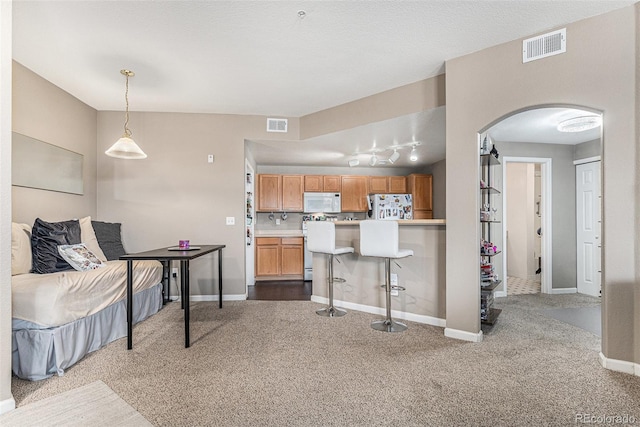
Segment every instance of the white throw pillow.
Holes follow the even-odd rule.
[[[81,232],[81,240],[91,252],[97,256],[101,261],[106,262],[107,259],[98,243],[92,224],[90,215],[79,220]]]
[[[32,227],[27,224],[12,223],[12,234],[11,257],[11,271],[12,275],[25,274],[30,272],[32,267],[31,234]]]
[[[69,245],[58,245],[58,251],[62,258],[70,264],[76,271],[86,271],[107,266],[97,256],[88,249],[84,243]]]

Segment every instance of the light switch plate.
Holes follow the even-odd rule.
[[[226,217],[226,225],[235,225],[235,217]]]
[[[207,158],[208,162],[209,163],[213,163],[214,161],[214,156],[213,154],[209,154]]]

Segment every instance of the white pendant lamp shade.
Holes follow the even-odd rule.
[[[105,153],[106,155],[117,158],[126,159],[145,159],[147,156],[131,137],[132,133],[128,128],[129,116],[128,88],[129,77],[133,77],[135,73],[129,70],[124,69],[119,72],[126,77],[126,84],[125,97],[126,107],[124,129],[124,133],[121,138],[114,143]]]
[[[148,157],[133,140],[125,135],[123,135],[118,141],[105,152],[106,155],[117,158],[126,159],[144,159]]]

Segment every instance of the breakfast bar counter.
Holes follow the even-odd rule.
[[[445,308],[446,280],[445,269],[446,221],[442,219],[426,219],[424,220],[399,220],[399,246],[404,249],[410,249],[414,252],[413,256],[398,260],[399,266],[392,262],[391,267],[392,274],[397,274],[398,284],[407,289],[392,297],[392,313],[394,318],[445,327]],[[381,259],[360,256],[359,221],[336,221],[336,246],[350,246],[356,248],[354,253],[339,256],[334,264],[334,275],[345,279],[346,283],[336,283],[334,290],[334,304],[338,307],[384,315],[385,309],[384,276],[384,264]],[[313,255],[313,288],[312,301],[326,304],[328,300],[327,275],[327,257]]]

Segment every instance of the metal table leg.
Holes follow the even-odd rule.
[[[132,334],[133,312],[133,260],[127,260],[127,335],[127,349],[130,350],[132,349]]]

